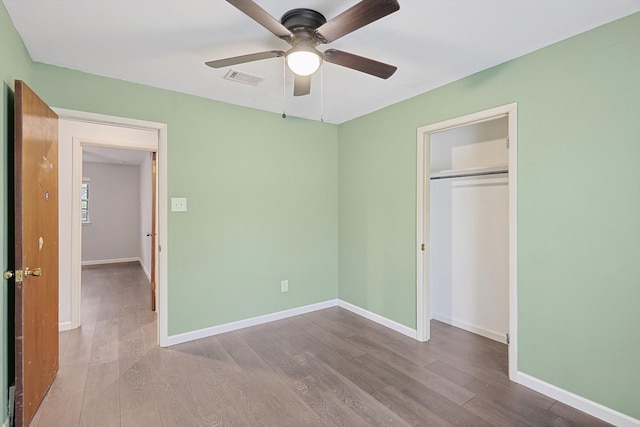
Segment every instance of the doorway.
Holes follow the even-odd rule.
[[[442,236],[431,233],[431,222],[442,220],[432,216],[432,203],[442,203],[447,193],[441,183],[450,178],[476,179],[485,178],[483,191],[496,191],[491,188],[506,184],[504,194],[490,193],[472,197],[477,201],[487,196],[507,199],[503,212],[505,225],[505,250],[508,259],[504,268],[505,294],[502,303],[509,307],[500,306],[508,332],[503,341],[508,344],[509,365],[508,370],[510,380],[515,380],[517,369],[517,334],[516,195],[517,163],[516,103],[422,127],[417,130],[417,275],[417,338],[421,341],[428,341],[430,337],[430,320],[434,317],[433,304],[442,306],[442,287],[431,286],[430,279],[442,261],[442,252],[442,248],[432,247],[442,242]],[[508,151],[503,154],[507,164],[469,164],[468,159],[477,157],[478,145],[457,146],[457,164],[451,166],[451,158],[436,151],[433,155],[440,158],[432,160],[432,144],[444,145],[447,138],[442,135],[451,135],[470,129],[488,128],[481,123],[500,123],[501,119],[506,126],[504,142]],[[474,213],[464,212],[464,206],[469,207],[469,198],[463,198],[455,202],[463,206],[462,215],[458,215],[458,220],[468,221]],[[497,145],[491,140],[492,147],[483,144],[485,149],[489,147],[487,158],[502,156],[496,149]],[[468,186],[457,184],[461,194],[478,185]],[[431,185],[432,178],[441,179],[436,187]],[[487,206],[473,206],[472,208],[485,209]],[[444,305],[450,305],[451,301],[446,301]],[[439,198],[434,202],[432,196]]]
[[[155,176],[154,171],[156,152],[82,144],[82,186],[81,197],[82,245],[81,256],[83,271],[86,266],[125,263],[134,263],[140,266],[149,283],[147,293],[149,301],[146,305],[155,312],[155,252],[151,249],[156,246],[155,241],[156,232],[155,213]]]
[[[157,200],[155,207],[157,222],[157,238],[155,248],[156,261],[158,329],[157,333],[160,346],[166,346],[168,337],[167,320],[167,253],[166,249],[167,229],[167,175],[166,171],[167,157],[167,128],[166,124],[60,109],[54,109],[61,118],[60,135],[61,146],[60,161],[66,167],[67,173],[60,176],[60,187],[66,193],[61,196],[60,211],[61,222],[60,227],[60,234],[67,237],[60,244],[61,257],[60,280],[68,285],[60,288],[60,330],[78,328],[81,323],[81,301],[80,286],[82,265],[81,258],[82,232],[81,209],[82,163],[82,148],[86,146],[155,152],[157,157]]]
[[[101,146],[82,144],[82,219],[83,228],[82,265],[119,263],[123,262],[139,262],[147,276],[151,281],[151,242],[149,237],[152,233],[152,160],[153,152],[138,150],[110,148]]]

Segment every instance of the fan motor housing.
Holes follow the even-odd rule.
[[[284,14],[281,19],[281,24],[284,26],[296,35],[300,35],[305,34],[311,37],[314,30],[327,22],[325,17],[320,13],[314,10],[305,8],[298,8],[289,11]]]

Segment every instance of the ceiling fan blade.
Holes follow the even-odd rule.
[[[399,10],[400,6],[397,0],[363,0],[358,3],[316,29],[316,34],[323,43],[328,43],[336,40],[348,34],[373,22]]]
[[[311,75],[307,76],[303,76],[295,75],[294,88],[294,96],[302,96],[310,94],[311,79]]]
[[[324,59],[328,62],[366,73],[383,79],[387,79],[397,71],[397,67],[370,59],[335,49],[330,49],[324,52]]]
[[[244,55],[234,57],[211,61],[205,62],[206,65],[213,68],[221,68],[234,65],[255,61],[271,58],[284,56],[285,52],[281,51],[273,50],[272,51],[268,51]]]
[[[277,20],[252,0],[225,0],[229,3],[241,11],[275,35],[280,38],[287,38],[292,36],[292,33]]]

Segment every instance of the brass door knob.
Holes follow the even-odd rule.
[[[27,276],[34,276],[39,277],[42,275],[42,271],[40,267],[33,269],[35,270],[30,270],[29,267],[26,267],[24,271],[24,275]]]
[[[11,279],[14,275],[14,272],[9,270],[3,273],[3,279],[7,280]]]

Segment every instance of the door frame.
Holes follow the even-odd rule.
[[[509,338],[508,357],[509,361],[508,373],[511,380],[516,382],[518,337],[517,320],[517,176],[517,102],[424,126],[417,129],[417,202],[416,269],[417,327],[416,336],[419,341],[428,341],[430,337],[430,326],[431,312],[430,308],[429,259],[429,218],[430,134],[507,116],[508,120],[509,166],[508,190],[509,198]],[[424,243],[426,250],[421,249]]]
[[[155,131],[158,135],[157,144],[139,143],[128,141],[107,141],[93,140],[89,138],[73,138],[72,161],[72,185],[79,189],[82,181],[82,145],[95,145],[116,148],[134,149],[145,151],[155,151],[157,155],[157,199],[155,208],[157,221],[156,269],[157,277],[158,307],[158,341],[160,346],[164,347],[168,345],[168,288],[167,284],[168,272],[168,248],[167,244],[168,228],[167,165],[168,161],[167,138],[168,134],[167,124],[79,111],[57,108],[52,108],[58,115],[60,119],[96,124]],[[72,327],[80,327],[81,300],[80,296],[82,227],[79,209],[73,209],[72,213],[71,244],[71,317]],[[72,195],[74,206],[80,206],[79,191],[72,191]]]

